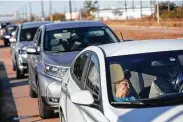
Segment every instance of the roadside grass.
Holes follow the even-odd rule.
[[[0,122],[13,122],[13,118],[16,117],[17,117],[17,113],[16,108],[12,95],[11,88],[4,88],[4,86],[3,82],[8,82],[7,76],[4,65],[1,61],[0,63],[0,89],[1,95],[0,99],[1,109],[1,114],[0,112],[1,117]],[[6,85],[5,87],[7,87]]]

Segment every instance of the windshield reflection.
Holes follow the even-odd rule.
[[[176,102],[181,100],[174,100],[177,99],[182,99],[183,85],[183,74],[182,69],[183,55],[183,51],[171,51],[167,52],[160,52],[144,54],[139,54],[126,56],[108,57],[107,60],[107,66],[109,70],[110,75],[110,79],[108,90],[112,92],[110,95],[112,102],[117,102],[122,103],[129,102],[133,103],[140,104],[139,100],[143,101],[144,98],[146,105],[148,102],[155,104],[161,103],[165,103],[169,100],[169,103],[173,101]],[[159,101],[156,100],[159,99]]]

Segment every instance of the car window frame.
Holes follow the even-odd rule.
[[[93,108],[100,110],[103,114],[102,98],[101,87],[101,78],[100,73],[101,75],[100,70],[100,62],[98,57],[96,53],[92,51],[90,52],[91,54],[89,61],[89,64],[86,72],[84,77],[85,79],[84,83],[84,87],[83,90],[89,90],[92,94],[92,90],[91,92],[90,90],[85,88],[87,80],[87,78],[89,74],[91,64],[92,60],[93,59],[91,59],[93,55],[94,57],[97,61],[98,65],[98,69],[99,77],[98,75],[99,79],[99,84],[98,82],[99,90],[99,96],[98,94],[99,98],[99,103],[98,107],[96,107],[98,106],[93,104],[89,106]]]
[[[39,27],[35,35],[33,40],[35,45],[37,46],[35,47],[40,46],[41,43],[38,44],[38,42],[41,37],[40,34],[41,36],[41,29]]]
[[[91,53],[90,53],[87,51],[82,53],[78,56],[77,57],[74,62],[71,66],[70,69],[70,73],[72,78],[81,90],[82,88],[83,90],[83,83],[84,81],[83,80],[86,73],[87,68],[89,63],[89,60],[91,56]],[[75,77],[77,76],[74,75],[74,66],[77,60],[80,56],[85,55],[83,54],[88,54],[88,56],[84,65],[84,67],[82,73],[81,80],[77,80],[79,79]]]
[[[20,29],[20,27],[18,25],[16,29],[15,35],[16,43],[18,40],[18,36]]]

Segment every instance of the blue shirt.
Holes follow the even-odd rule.
[[[114,97],[114,100],[117,102],[126,102],[135,101],[136,100],[134,96],[130,96],[132,97],[128,97],[120,98]]]

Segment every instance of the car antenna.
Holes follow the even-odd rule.
[[[121,37],[124,43],[124,40],[122,32],[120,32],[121,36]]]

